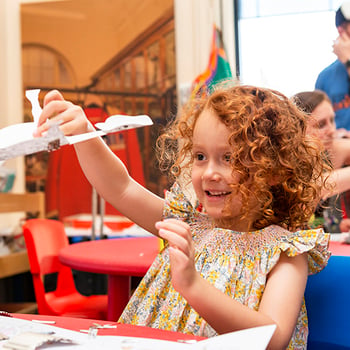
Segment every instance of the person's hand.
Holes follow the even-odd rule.
[[[52,90],[45,95],[43,109],[38,123],[38,127],[33,136],[40,136],[47,131],[51,123],[57,122],[62,132],[66,135],[75,135],[84,133],[95,130],[88,120],[82,108],[64,99],[60,92],[56,90]]]
[[[334,42],[333,46],[333,50],[334,54],[338,57],[339,61],[341,61],[344,65],[350,58],[350,38],[346,32],[342,31],[339,36]]]
[[[173,287],[180,293],[191,287],[191,284],[195,281],[197,274],[195,267],[194,256],[194,250],[190,228],[188,224],[180,220],[174,219],[166,219],[156,223],[156,227],[159,231],[159,236],[169,242],[169,250],[171,270],[171,275]]]
[[[349,218],[346,218],[342,219],[339,225],[339,227],[341,232],[350,232],[350,220]]]

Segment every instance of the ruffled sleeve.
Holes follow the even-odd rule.
[[[314,274],[319,272],[326,266],[331,255],[331,253],[328,249],[330,237],[330,234],[323,231],[323,229],[313,229],[309,230],[300,230],[290,234],[283,237],[282,242],[280,246],[281,250],[285,252],[288,256],[292,257],[303,253],[308,252],[308,258],[309,274]]]

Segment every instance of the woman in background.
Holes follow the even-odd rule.
[[[350,133],[341,129],[337,130],[335,123],[335,113],[333,109],[332,104],[327,94],[320,90],[306,91],[298,93],[292,98],[298,107],[311,116],[308,132],[320,138],[326,148],[329,160],[334,169],[332,176],[335,182],[336,186],[333,193],[329,193],[323,197],[325,199],[332,195],[342,193],[342,197],[347,211],[347,216],[350,217],[350,193],[345,192],[350,190],[350,163],[350,138],[349,140]],[[326,223],[326,229],[335,232],[348,232],[350,229],[350,219],[342,219],[342,212],[339,210],[333,210],[334,217],[329,217],[329,210],[326,210],[327,218],[331,222]],[[336,202],[339,196],[331,198],[330,202]]]

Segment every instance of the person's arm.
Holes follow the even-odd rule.
[[[339,194],[347,191],[350,190],[350,166],[349,166],[342,168],[333,170],[329,175],[327,182],[331,183],[331,188],[323,188],[322,195],[322,199],[324,200],[337,194]]]
[[[248,308],[216,288],[202,277],[195,269],[193,244],[189,227],[186,223],[172,219],[156,223],[160,236],[169,242],[172,283],[174,287],[205,320],[220,334],[268,324],[276,324],[277,328],[269,344],[269,349],[285,349],[289,343],[294,330],[301,307],[308,275],[307,254],[290,258],[282,254],[278,263],[269,274],[265,290],[258,311]]]
[[[333,140],[333,143],[331,148],[329,151],[332,163],[334,168],[337,169],[342,167],[346,165],[350,165],[350,139],[348,138],[338,138]]]
[[[332,147],[329,151],[329,154],[331,158],[331,161],[334,167],[334,170],[330,172],[329,177],[327,182],[331,184],[330,188],[323,188],[322,195],[322,199],[326,199],[334,195],[350,190],[350,166],[344,166],[346,165],[350,165],[350,139],[334,139]]]
[[[101,138],[95,138],[90,140],[78,143],[74,145],[80,164],[85,175],[89,181],[101,196],[119,211],[136,223],[152,233],[158,234],[154,227],[154,223],[162,218],[163,200],[140,185],[130,177],[126,168],[122,162],[109,148]],[[54,121],[61,122],[60,128],[65,135],[73,135],[80,134],[95,130],[84,114],[82,108],[64,100],[62,95],[57,91],[51,91],[45,96],[43,109],[36,134],[40,135],[48,129],[47,119]]]

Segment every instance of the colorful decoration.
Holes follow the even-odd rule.
[[[193,98],[196,96],[203,94],[207,94],[215,84],[227,79],[232,78],[232,74],[231,70],[226,54],[224,47],[221,30],[214,25],[213,32],[212,46],[210,54],[209,61],[208,65],[205,71],[198,76],[194,81],[192,87],[193,85],[191,96]]]

